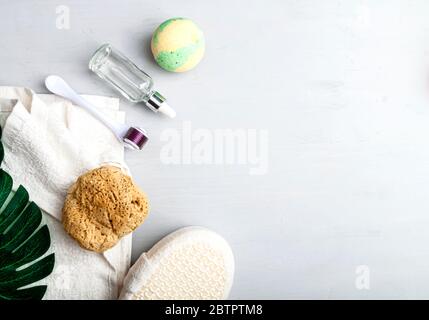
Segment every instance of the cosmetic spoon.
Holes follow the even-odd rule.
[[[114,133],[118,140],[124,144],[124,146],[137,150],[141,150],[148,139],[146,131],[137,127],[131,127],[124,124],[121,124],[109,119],[92,104],[79,95],[68,85],[64,79],[56,75],[50,75],[45,80],[46,88],[51,92],[67,99],[79,106],[85,109],[110,129]]]

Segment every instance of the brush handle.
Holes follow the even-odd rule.
[[[85,109],[105,125],[110,129],[121,142],[123,142],[123,139],[127,132],[129,127],[115,122],[106,117],[103,113],[98,110],[94,105],[79,95],[59,76],[51,75],[46,78],[45,83],[48,90],[55,94],[63,97],[69,100],[75,104]]]
[[[74,104],[80,106],[86,110],[106,126],[113,132],[118,139],[122,142],[123,138],[128,130],[129,128],[125,126],[115,123],[101,112],[91,103],[82,97],[80,96],[73,96],[73,99],[69,98]]]

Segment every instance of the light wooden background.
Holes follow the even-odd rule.
[[[134,235],[134,260],[163,236],[182,226],[201,225],[218,231],[230,242],[236,257],[236,277],[230,298],[429,298],[429,117],[427,52],[429,41],[429,2],[424,0],[355,0],[245,1],[83,0],[15,1],[0,1],[0,85],[20,85],[45,93],[42,80],[49,73],[61,74],[82,93],[116,95],[87,69],[88,58],[101,43],[110,42],[125,53],[152,75],[159,91],[166,95],[179,114],[176,120],[168,120],[123,100],[121,104],[130,123],[144,125],[153,139],[142,153],[127,153],[127,160],[137,181],[150,196],[152,207],[150,218]],[[161,134],[171,127],[181,131],[184,121],[190,121],[193,129],[267,129],[269,134],[269,165],[267,175],[249,176],[247,165],[166,165],[160,161],[160,152],[165,143],[160,140]],[[186,74],[170,74],[157,67],[150,56],[149,41],[152,32],[161,21],[174,16],[190,17],[200,25],[206,34],[207,50],[204,60],[198,68]],[[56,29],[56,7],[64,4],[70,8],[70,30]],[[357,286],[365,275],[369,275],[369,291]]]

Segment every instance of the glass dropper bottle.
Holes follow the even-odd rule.
[[[104,44],[94,53],[89,63],[89,68],[101,78],[108,83],[130,101],[135,103],[142,102],[154,112],[160,112],[172,118],[176,115],[175,111],[168,105],[165,98],[158,92],[153,89],[153,81],[151,77],[137,66],[128,58],[109,44]]]

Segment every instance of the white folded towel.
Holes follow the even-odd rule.
[[[0,87],[0,124],[3,129],[2,141],[5,148],[5,157],[2,166],[14,179],[14,191],[20,183],[28,190],[30,197],[44,212],[44,221],[48,224],[53,244],[51,250],[55,252],[56,264],[52,275],[42,281],[49,285],[45,299],[116,299],[125,274],[129,268],[131,252],[131,236],[127,236],[114,247],[103,254],[94,253],[81,248],[65,233],[61,224],[61,212],[67,190],[82,173],[104,164],[114,164],[125,168],[123,147],[109,130],[84,110],[57,96],[44,94],[38,95],[29,89],[9,87]],[[106,115],[120,122],[124,122],[124,113],[119,111],[119,99],[93,96],[84,96],[90,101],[101,108]]]

